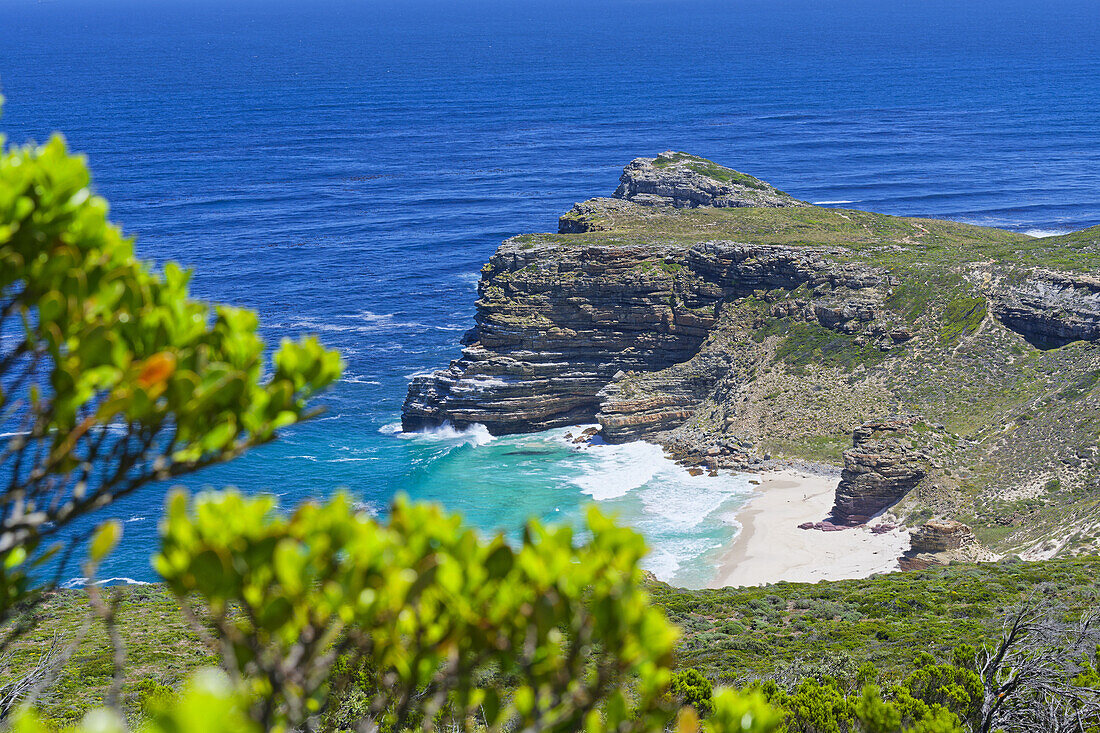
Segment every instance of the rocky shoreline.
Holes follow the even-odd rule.
[[[474,328],[464,337],[462,356],[445,369],[411,381],[401,421],[407,432],[448,423],[460,428],[479,423],[498,436],[597,421],[602,439],[614,443],[643,439],[661,444],[674,459],[703,471],[759,469],[774,455],[844,464],[831,518],[837,525],[858,526],[899,503],[903,520],[914,526],[927,519],[970,518],[977,528],[998,526],[1007,496],[1035,495],[1035,487],[1092,482],[1097,470],[1096,421],[1080,408],[1096,404],[1100,357],[1091,343],[1100,337],[1100,282],[1087,271],[1100,240],[1089,231],[1074,234],[1072,262],[1063,243],[969,225],[813,207],[757,179],[680,152],[628,164],[615,195],[578,204],[560,220],[558,234],[524,235],[505,241],[482,270]],[[1078,444],[1071,460],[1066,445],[1042,438],[1043,431]],[[1057,261],[1063,268],[1020,266],[1028,258]],[[1038,533],[1020,531],[1015,545],[1024,549]],[[1043,516],[1042,535],[1066,530]],[[1053,402],[1056,395],[1071,395],[1078,405]],[[998,540],[1006,550],[1014,541],[998,530]],[[980,415],[981,424],[970,424],[968,412]]]

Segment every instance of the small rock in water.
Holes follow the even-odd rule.
[[[812,522],[805,522],[797,526],[799,529],[806,530],[810,530],[815,528],[815,524]]]
[[[694,467],[688,469],[689,475],[694,476],[698,476],[704,473],[703,469]]]

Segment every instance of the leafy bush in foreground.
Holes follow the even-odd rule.
[[[760,695],[728,692],[696,694],[704,720],[668,693],[676,631],[649,602],[638,563],[646,550],[642,538],[591,509],[586,528],[592,540],[576,546],[571,528],[549,529],[531,522],[519,547],[511,547],[499,536],[487,540],[435,506],[397,502],[385,523],[356,510],[344,495],[323,504],[307,503],[288,516],[277,513],[270,496],[247,498],[234,492],[206,493],[191,501],[180,491],[171,496],[155,565],[188,610],[188,599],[201,598],[207,610],[195,629],[220,650],[226,678],[202,673],[178,699],[152,694],[141,730],[431,730],[660,731],[674,720],[677,731],[768,733],[781,721]],[[98,710],[86,717],[81,730],[112,730],[120,725],[117,711]],[[33,716],[20,721],[18,730],[37,731]],[[358,685],[359,699],[349,694],[348,685]]]
[[[83,158],[69,154],[60,136],[43,145],[0,150],[0,436],[0,623],[23,611],[44,586],[31,575],[43,558],[43,543],[83,517],[152,482],[177,477],[238,456],[255,445],[272,440],[277,430],[308,417],[307,399],[339,377],[340,357],[310,338],[281,344],[266,372],[256,316],[248,311],[190,300],[187,274],[171,262],[159,274],[134,257],[132,241],[107,219],[107,202],[91,194],[89,174]],[[45,552],[57,552],[64,543],[56,543]]]
[[[647,600],[638,563],[646,549],[640,535],[617,527],[593,509],[588,516],[592,541],[576,548],[572,529],[529,525],[522,544],[513,550],[500,536],[487,541],[436,507],[397,502],[386,524],[352,510],[350,500],[341,496],[324,505],[305,504],[287,518],[274,513],[270,497],[247,498],[229,492],[199,496],[190,506],[182,493],[171,497],[156,566],[170,588],[182,597],[196,592],[206,600],[222,650],[223,665],[252,692],[254,719],[268,729],[280,723],[299,726],[323,707],[330,694],[328,679],[337,656],[375,671],[373,696],[365,702],[364,716],[392,730],[428,721],[442,712],[460,721],[475,715],[489,728],[536,725],[545,730],[648,730],[661,727],[670,714],[663,700],[676,632]],[[507,681],[508,695],[502,695],[495,680]]]

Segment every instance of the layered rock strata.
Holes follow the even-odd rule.
[[[955,520],[930,520],[913,530],[910,535],[911,543],[910,552],[914,554],[934,554],[962,548],[978,542],[969,526]]]
[[[938,564],[945,564],[953,559],[972,559],[977,555],[984,554],[975,535],[970,527],[956,520],[929,520],[910,532],[910,549],[899,560],[901,570],[919,570]]]
[[[1023,336],[1031,343],[1041,348],[1053,348],[1078,340],[1095,340],[1100,337],[1100,278],[1090,275],[1068,273],[1038,268],[1022,278],[1005,278],[989,289],[994,315],[1007,327]]]
[[[873,268],[831,261],[820,251],[716,241],[654,251],[653,247],[616,244],[576,247],[555,243],[533,243],[522,237],[505,242],[482,271],[474,330],[467,337],[463,356],[446,369],[412,381],[403,411],[403,429],[414,430],[449,422],[459,428],[480,422],[493,434],[536,431],[600,418],[609,441],[636,439],[681,422],[729,365],[719,355],[712,355],[709,366],[647,403],[632,402],[623,391],[603,392],[617,375],[658,370],[691,360],[716,322],[720,304],[759,293],[804,289],[804,297],[774,305],[790,310],[791,315],[851,334],[865,329],[887,339],[887,327],[874,324],[877,309],[889,285],[889,275]]]
[[[834,523],[852,526],[866,523],[873,517],[897,503],[926,477],[926,456],[914,446],[915,433],[912,427],[915,419],[899,417],[873,422],[862,426],[853,433],[853,446],[843,453],[844,467],[838,487],[832,515]]]

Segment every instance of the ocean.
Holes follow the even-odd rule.
[[[322,398],[327,414],[235,462],[206,470],[182,482],[191,489],[226,486],[276,493],[284,507],[343,488],[380,514],[397,492],[440,502],[483,530],[515,533],[528,517],[575,523],[593,500],[645,534],[653,551],[646,563],[660,578],[699,587],[713,579],[715,557],[737,532],[736,511],[750,493],[749,476],[691,477],[646,443],[576,450],[561,431],[493,439],[484,430],[400,434],[399,415],[409,377],[444,366],[459,355],[459,338],[472,324],[478,270],[502,239],[518,233],[556,230],[556,219],[576,201],[611,192],[625,163],[669,149],[688,151],[755,175],[800,198],[826,205],[959,220],[1044,235],[1100,224],[1100,11],[1093,0],[835,0],[759,0],[273,1],[0,0],[0,90],[6,98],[0,126],[11,144],[44,139],[57,130],[89,157],[96,186],[145,259],[193,267],[193,294],[258,310],[267,341],[312,332],[345,355],[346,378]],[[124,541],[100,577],[155,582],[150,562],[166,486],[153,486],[99,514],[126,520]]]

